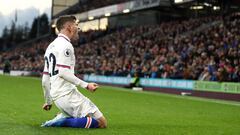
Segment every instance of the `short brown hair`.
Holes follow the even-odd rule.
[[[76,21],[76,17],[71,15],[72,16],[69,15],[65,15],[67,16],[62,16],[58,18],[56,25],[56,26],[59,32],[62,28],[63,30],[63,28],[65,24],[65,23],[70,22],[75,22]]]

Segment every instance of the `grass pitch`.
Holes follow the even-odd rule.
[[[108,129],[84,129],[62,128],[41,128],[40,124],[48,120],[53,118],[58,111],[55,105],[50,112],[43,111],[41,108],[44,101],[41,86],[41,81],[39,78],[21,77],[0,76],[0,135],[82,135],[136,135],[207,135],[240,135],[240,102],[231,102],[190,97],[186,97],[150,92],[135,92],[121,88],[102,86],[96,93],[90,93],[86,90],[80,89],[80,91],[94,102],[104,114],[108,120]]]

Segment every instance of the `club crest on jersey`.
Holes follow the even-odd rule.
[[[70,49],[66,49],[64,52],[64,55],[67,57],[69,57],[71,53],[71,50]]]

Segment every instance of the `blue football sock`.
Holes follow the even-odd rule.
[[[44,128],[45,127],[65,127],[80,128],[98,128],[98,121],[93,118],[89,117],[77,118],[70,117],[66,118],[62,118],[56,121],[49,123],[45,124]]]

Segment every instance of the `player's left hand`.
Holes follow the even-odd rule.
[[[95,92],[99,86],[98,84],[94,83],[89,83],[86,89],[90,91],[91,92]]]
[[[42,108],[47,111],[49,111],[51,109],[52,105],[49,105],[45,103]]]

